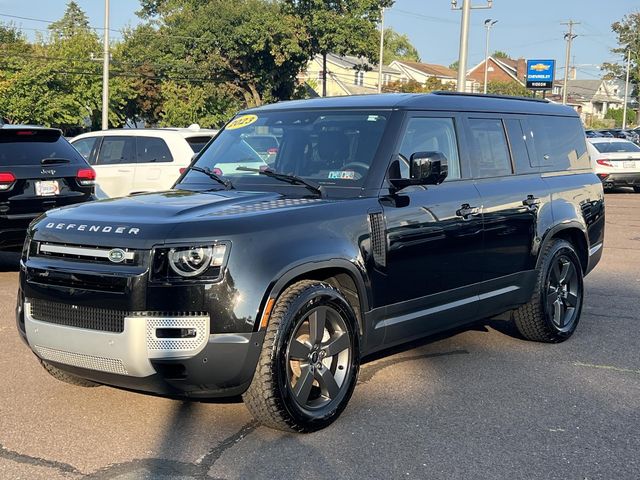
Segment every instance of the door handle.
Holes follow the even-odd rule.
[[[532,195],[528,195],[526,199],[522,201],[522,205],[531,208],[536,208],[540,205],[541,201],[539,198],[535,197]]]
[[[456,212],[456,215],[463,218],[464,220],[468,220],[472,215],[477,215],[480,211],[481,210],[477,207],[473,207],[468,204],[464,203]]]

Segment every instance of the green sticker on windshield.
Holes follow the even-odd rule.
[[[227,130],[233,130],[243,128],[254,123],[259,118],[255,115],[244,115],[236,118],[229,123],[226,127]]]

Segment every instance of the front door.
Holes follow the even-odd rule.
[[[379,306],[372,321],[377,329],[386,328],[384,343],[388,345],[463,323],[473,316],[477,305],[477,284],[482,279],[482,208],[479,194],[473,182],[461,167],[456,130],[459,119],[453,116],[430,114],[413,114],[408,118],[399,151],[398,169],[391,165],[390,174],[408,177],[408,160],[415,152],[438,151],[448,159],[448,176],[443,184],[409,187],[381,199],[387,240],[387,251],[384,265],[378,265],[373,276],[374,299]]]

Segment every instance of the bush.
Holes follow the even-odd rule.
[[[615,127],[621,127],[622,125],[623,113],[623,109],[621,108],[619,109],[609,109],[605,115],[604,119],[613,119],[615,122]],[[627,126],[636,123],[636,111],[632,109],[627,108],[627,118],[626,120]]]

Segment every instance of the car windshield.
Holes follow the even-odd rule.
[[[631,142],[623,141],[617,142],[594,142],[593,144],[596,149],[601,153],[617,153],[636,152],[640,152],[640,147]]]
[[[364,183],[387,123],[388,112],[338,111],[286,111],[260,112],[254,115],[241,115],[232,120],[219,135],[201,154],[196,163],[197,167],[206,168],[231,180],[234,185],[245,184],[273,184],[279,182],[253,171],[242,171],[239,167],[266,169],[297,176],[323,186],[361,187]],[[206,176],[201,172],[190,171],[181,181],[181,185],[206,182]]]

